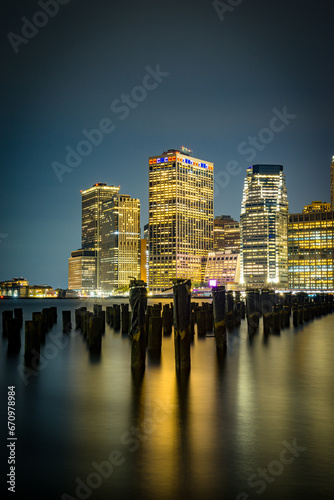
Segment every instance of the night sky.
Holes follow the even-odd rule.
[[[41,2],[12,0],[2,5],[2,99],[1,164],[0,281],[23,275],[32,284],[46,284],[67,289],[68,256],[81,246],[81,191],[98,182],[121,186],[122,193],[141,199],[141,227],[148,222],[148,156],[184,146],[193,150],[195,156],[215,163],[214,215],[229,214],[239,220],[243,183],[247,166],[256,163],[275,163],[283,165],[286,174],[290,212],[298,212],[313,200],[329,201],[330,162],[334,152],[333,129],[333,29],[334,5],[332,1],[284,0],[231,0],[223,2],[201,1],[152,1],[62,0],[56,8],[53,0],[45,8],[54,15],[42,14]],[[84,133],[102,125],[105,131],[91,137],[96,143],[88,149]],[[84,156],[71,157],[72,167],[66,163],[67,148],[76,150],[79,143]],[[33,19],[42,27],[36,28],[26,23]]]

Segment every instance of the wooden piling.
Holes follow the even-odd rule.
[[[20,328],[23,326],[23,312],[22,308],[14,308],[14,318],[18,319],[19,320]]]
[[[121,333],[124,334],[128,334],[129,332],[129,304],[127,303],[122,303],[121,306],[121,313],[120,311],[121,319]]]
[[[121,319],[120,312],[120,306],[119,304],[115,304],[113,305],[114,313],[114,330],[119,332],[121,324],[120,323]]]
[[[40,351],[40,339],[38,333],[38,326],[37,321],[25,321],[25,358],[29,360],[33,358],[39,359]]]
[[[191,364],[190,355],[191,327],[190,325],[191,319],[191,280],[187,280],[182,282],[179,281],[173,285],[174,317],[174,336],[175,358],[175,364],[176,370],[186,371],[190,369]]]
[[[214,329],[216,345],[216,349],[219,351],[221,350],[225,351],[227,347],[226,322],[226,312],[225,289],[224,285],[217,287],[213,287],[212,290],[213,303],[214,325]]]
[[[163,307],[162,315],[163,335],[166,336],[170,336],[172,332],[172,322],[173,324],[172,316],[172,312],[170,306],[169,308],[169,304],[165,304]]]
[[[131,369],[137,372],[141,372],[145,370],[146,358],[146,346],[145,321],[145,316],[147,305],[147,289],[143,284],[141,285],[135,280],[130,289],[129,300],[132,312],[130,333],[131,345]]]
[[[8,318],[6,321],[7,330],[8,344],[8,352],[12,353],[17,352],[20,350],[21,346],[21,341],[20,330],[21,326],[20,319],[18,318]]]
[[[7,311],[3,311],[2,314],[2,333],[3,337],[7,337],[8,331],[7,333],[6,320],[9,319],[13,319],[13,311],[11,310]]]
[[[65,333],[69,333],[72,328],[71,317],[71,311],[64,311],[63,309],[62,314],[62,331]]]

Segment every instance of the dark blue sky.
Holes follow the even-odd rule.
[[[329,201],[329,177],[331,158],[334,153],[333,128],[333,30],[334,6],[332,1],[284,0],[248,0],[220,2],[220,17],[210,1],[150,1],[64,0],[53,17],[35,14],[42,9],[38,2],[11,0],[2,7],[2,90],[0,263],[0,281],[22,275],[33,284],[47,283],[54,287],[67,287],[67,261],[71,251],[81,246],[81,190],[98,182],[121,185],[121,192],[141,199],[141,226],[148,222],[148,156],[158,154],[170,148],[190,147],[198,157],[215,163],[215,215],[228,214],[239,220],[243,183],[247,166],[253,163],[278,163],[284,166],[291,212],[297,212],[313,200]],[[79,165],[57,178],[52,165],[54,161],[64,164],[68,146],[74,149],[85,138],[82,131],[96,129],[105,117],[113,122],[113,131],[94,138],[102,141],[86,156],[81,156]],[[156,86],[146,67],[156,70],[158,64],[163,75]],[[45,25],[31,32],[22,17]],[[129,104],[114,102],[132,93]],[[27,38],[7,37],[9,32],[22,36],[22,31]],[[151,90],[137,89],[144,82]],[[126,105],[129,111],[114,111]],[[273,117],[284,114],[283,121]]]

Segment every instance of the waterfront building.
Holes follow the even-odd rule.
[[[213,281],[216,282],[216,286],[225,285],[228,289],[228,285],[237,284],[240,280],[240,254],[233,253],[231,249],[224,251],[210,252],[207,259],[205,273],[204,282],[209,284]]]
[[[305,290],[334,290],[334,284],[333,272],[334,260],[334,212],[327,209],[331,204],[316,201],[304,207],[303,213],[290,214],[289,218],[288,231],[289,285],[290,289]]]
[[[96,250],[88,249],[79,249],[71,252],[71,256],[68,261],[68,289],[82,292],[84,294],[92,292],[96,289]]]
[[[131,278],[139,279],[140,275],[140,254],[141,250],[140,237],[140,200],[132,198],[128,195],[117,194],[107,201],[102,204],[101,229],[101,253],[100,260],[101,272],[100,285],[102,292],[111,292],[121,288],[128,288]]]
[[[286,288],[288,284],[288,255],[287,242],[288,204],[285,177],[282,165],[254,165],[248,168],[244,186],[240,222],[241,236],[240,251],[241,255],[240,270],[240,282],[251,287],[267,287]]]
[[[149,156],[149,287],[151,291],[156,292],[172,287],[173,279],[191,279],[193,283],[203,281],[203,260],[213,248],[213,163],[201,159],[195,158],[190,150],[183,148],[181,150],[171,149],[161,155]]]

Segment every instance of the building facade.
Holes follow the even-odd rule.
[[[240,222],[241,236],[240,249],[241,257],[240,282],[250,287],[267,287],[286,288],[288,284],[288,247],[287,242],[288,208],[287,192],[284,172],[282,165],[254,165],[248,168],[244,186]]]
[[[312,202],[312,204],[304,207],[303,213],[290,214],[289,218],[288,233],[289,277],[289,288],[299,290],[334,290],[334,284],[333,272],[334,260],[334,212],[327,209],[331,204],[319,202]]]
[[[213,163],[202,160],[191,156],[191,152],[182,148],[182,150],[169,150],[163,154],[149,157],[149,289],[154,292],[163,290],[172,286],[174,278],[190,278],[193,282],[201,283],[203,275],[203,260],[213,248]]]
[[[213,250],[216,251],[230,251],[230,250],[234,253],[240,253],[240,226],[239,222],[234,220],[231,216],[226,215],[222,215],[214,218],[213,235]]]
[[[330,184],[331,194],[330,192],[331,198],[331,210],[334,211],[334,156],[332,157],[331,170],[331,175],[330,180],[331,178]]]
[[[140,240],[140,200],[129,197],[129,195],[114,195],[110,200],[106,201],[102,204],[101,227],[101,241],[100,264],[101,268],[100,285],[102,292],[111,292],[121,288],[129,287],[130,278],[140,278],[140,253],[141,249]]]
[[[227,250],[222,252],[210,252],[208,256],[206,264],[205,277],[204,279],[205,283],[210,283],[211,279],[215,281],[217,286],[225,285],[228,289],[228,285],[237,284],[240,280],[240,254],[234,253],[230,250]]]
[[[106,201],[111,199],[114,195],[119,194],[120,186],[116,187],[101,183],[97,183],[92,187],[86,190],[81,191],[82,199],[82,249],[90,249],[96,251],[96,288],[100,290],[101,286],[100,280],[101,278],[101,235],[102,213],[102,204]]]
[[[68,262],[68,289],[78,291],[88,294],[96,289],[96,251],[94,250],[80,249],[72,252]]]

